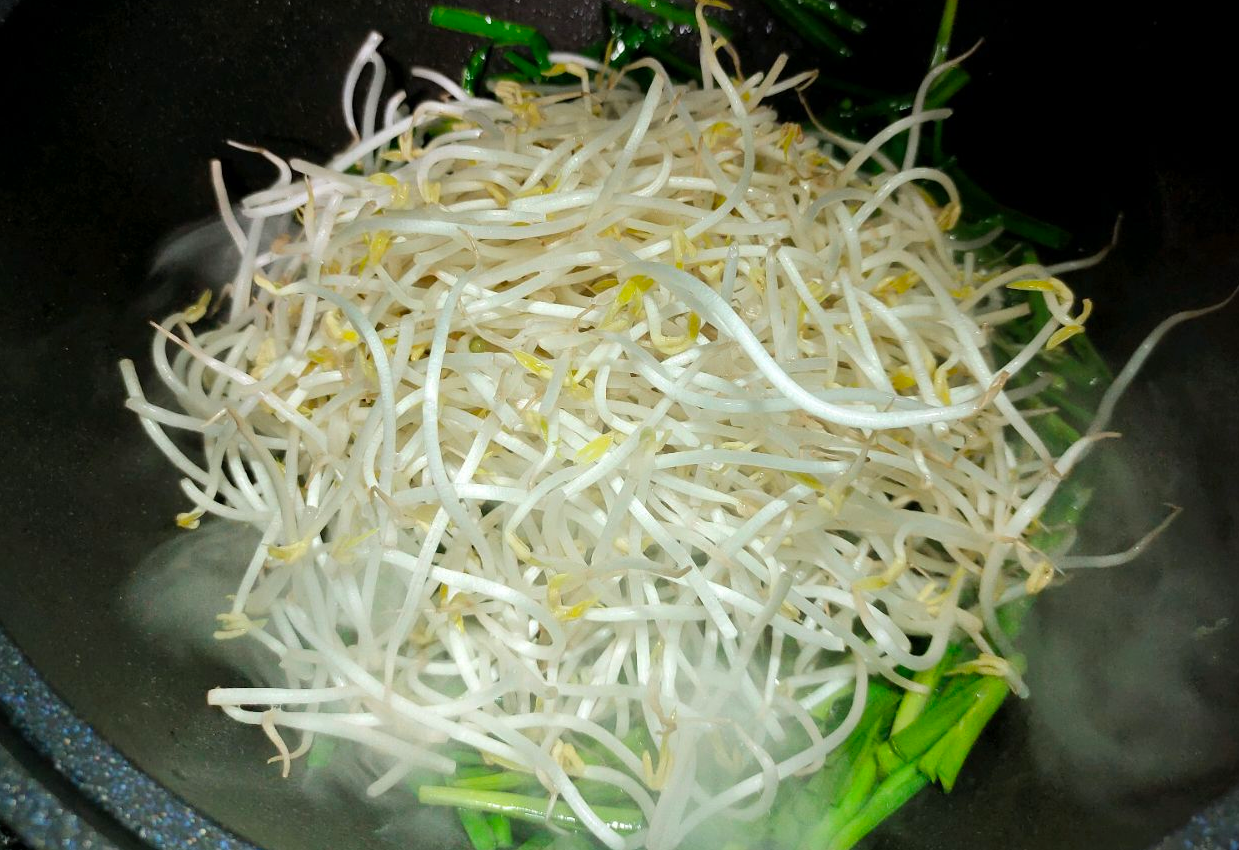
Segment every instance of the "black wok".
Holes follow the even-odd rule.
[[[336,102],[343,71],[368,29],[382,30],[388,60],[456,70],[469,51],[468,39],[426,29],[427,0],[108,2],[25,0],[9,10],[0,29],[0,443],[0,755],[37,776],[67,808],[120,844],[229,845],[229,832],[272,850],[397,846],[410,833],[376,832],[380,818],[343,795],[300,804],[297,783],[275,779],[265,739],[206,708],[203,693],[238,676],[214,658],[153,640],[124,597],[144,557],[175,534],[176,478],[122,407],[117,358],[145,356],[147,321],[194,295],[201,281],[149,274],[156,246],[177,227],[212,214],[206,161],[221,156],[234,187],[254,189],[269,179],[260,164],[224,146],[230,138],[319,159],[347,138]],[[1043,597],[1025,636],[1033,698],[1004,708],[950,797],[927,790],[871,841],[871,847],[1132,850],[1152,845],[1233,786],[1239,774],[1239,546],[1239,389],[1239,306],[1183,327],[1154,359],[1115,422],[1126,437],[1098,472],[1103,489],[1081,540],[1091,552],[1122,548],[1172,501],[1189,509],[1139,563],[1082,577]],[[1105,4],[1044,0],[1034,4],[962,4],[956,46],[986,37],[948,130],[951,144],[977,179],[1005,200],[1070,227],[1079,254],[1104,246],[1117,213],[1126,215],[1120,245],[1106,264],[1073,279],[1100,306],[1090,328],[1104,353],[1119,362],[1160,318],[1176,310],[1216,302],[1239,282],[1239,198],[1231,131],[1233,52],[1223,20],[1195,1],[1117,15]],[[843,5],[873,22],[849,64],[831,72],[907,88],[926,63],[939,3],[850,0]],[[601,34],[600,2],[500,1],[485,8],[539,26],[556,45],[579,46]],[[745,5],[739,38],[753,67],[786,48],[799,68],[822,62],[753,4]],[[1239,837],[1235,806],[1214,810],[1194,828],[1222,846]],[[20,817],[14,828],[47,836],[37,817],[0,798],[0,817]],[[105,740],[153,780],[148,786],[110,761]],[[426,834],[416,844],[439,847],[443,837]],[[189,806],[158,796],[160,785]],[[99,732],[90,737],[67,710]]]

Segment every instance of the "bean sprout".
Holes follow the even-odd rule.
[[[190,529],[207,513],[257,526],[263,537],[217,635],[256,637],[285,663],[286,687],[216,689],[209,702],[268,734],[283,771],[316,734],[350,740],[390,759],[369,790],[379,794],[416,766],[450,771],[452,747],[465,747],[536,778],[608,847],[668,850],[716,812],[760,816],[782,778],[816,766],[858,723],[870,675],[919,689],[895,668],[927,669],[941,661],[950,639],[981,639],[1004,593],[1046,569],[1013,553],[1065,473],[1101,433],[1112,405],[1104,405],[1093,434],[1053,459],[1003,388],[1066,324],[1083,322],[1064,283],[977,265],[972,243],[951,241],[959,198],[947,174],[911,164],[921,126],[948,113],[919,107],[866,143],[814,137],[779,119],[764,97],[782,89],[782,57],[769,73],[735,80],[706,28],[701,51],[703,86],[675,84],[653,60],[654,84],[642,93],[623,74],[567,53],[551,57],[580,71],[571,87],[497,82],[492,97],[471,97],[436,72],[415,72],[447,90],[448,103],[379,102],[385,73],[372,34],[347,74],[343,100],[351,147],[325,166],[274,157],[279,179],[240,204],[244,227],[234,219],[217,165],[211,171],[225,225],[241,256],[230,306],[204,331],[202,305],[169,316],[154,340],[157,373],[182,410],[165,410],[144,396],[132,363],[123,366],[130,408],[183,475],[192,506],[177,522]],[[1028,312],[1004,301],[1006,284],[1044,290],[1053,317],[1015,357],[996,358],[995,328]],[[577,789],[581,777],[608,783],[644,813],[645,830],[626,838]],[[850,711],[821,731],[807,712],[854,684]],[[902,171],[879,148],[901,132],[912,139]],[[182,453],[167,429],[201,435],[203,460]],[[572,746],[610,753],[610,766],[582,765]],[[952,200],[939,209],[920,188],[931,183]],[[652,747],[632,751],[624,736],[635,728]],[[264,231],[281,234],[265,254],[257,250]],[[1068,567],[1100,566],[1122,558],[1069,561]],[[302,735],[302,747],[287,747],[278,730]]]

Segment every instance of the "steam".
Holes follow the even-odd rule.
[[[1096,455],[1082,475],[1096,479],[1097,493],[1078,538],[1091,553],[1122,549],[1159,522],[1169,501],[1184,506],[1183,515],[1133,563],[1114,569],[1073,575],[1073,580],[1041,598],[1023,642],[1030,661],[1031,699],[1028,704],[1034,756],[1045,780],[1101,815],[1145,822],[1164,816],[1167,829],[1205,796],[1222,789],[1239,752],[1233,729],[1239,698],[1233,685],[1239,632],[1229,618],[1238,603],[1225,528],[1236,518],[1218,490],[1206,486],[1226,446],[1201,430],[1198,415],[1218,403],[1206,397],[1214,365],[1193,362],[1195,380],[1185,385],[1174,361],[1184,359],[1182,349],[1172,350],[1123,403],[1116,425],[1127,434],[1123,441]]]
[[[258,532],[239,523],[207,520],[194,532],[178,532],[148,554],[121,593],[121,615],[175,662],[224,670],[219,686],[283,686],[288,683],[283,668],[271,652],[251,639],[218,640],[216,615],[228,609],[229,600],[258,541]],[[294,761],[290,778],[281,787],[280,764],[252,759],[247,763],[231,757],[227,764],[195,763],[193,767],[198,788],[227,788],[232,796],[240,794],[317,812],[347,812],[351,828],[360,837],[357,846],[417,847],[421,850],[459,850],[464,839],[452,810],[417,806],[412,788],[420,780],[441,782],[441,778],[411,776],[405,787],[373,799],[365,789],[391,767],[383,757],[343,742],[332,747],[325,765],[302,758]],[[274,754],[257,730],[245,728],[241,733],[254,739],[245,752]],[[293,749],[303,742],[290,736],[287,743]],[[219,712],[206,706],[204,690],[201,712]],[[220,716],[217,720],[233,731],[231,722]]]

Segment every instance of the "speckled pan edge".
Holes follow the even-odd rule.
[[[0,824],[21,824],[21,840],[41,850],[114,850],[114,846],[76,815],[65,810],[58,799],[41,786],[6,750],[0,747]]]
[[[254,846],[216,825],[127,761],[86,723],[80,721],[39,675],[0,629],[0,723],[7,722],[85,796],[148,845],[159,850],[206,848],[210,850],[255,850]],[[0,750],[0,817],[35,846],[85,850],[111,846],[93,830],[61,805]],[[10,793],[18,802],[9,804]]]

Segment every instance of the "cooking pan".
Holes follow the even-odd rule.
[[[145,562],[178,534],[176,478],[124,408],[116,361],[145,358],[150,320],[189,300],[210,276],[211,256],[152,269],[169,235],[213,213],[206,161],[219,156],[234,191],[257,189],[269,179],[259,163],[225,145],[227,138],[264,145],[285,155],[321,159],[348,139],[337,105],[341,76],[368,30],[381,30],[391,65],[422,64],[454,72],[472,49],[467,38],[427,29],[425,0],[192,0],[26,1],[0,5],[0,342],[0,755],[0,815],[43,843],[76,817],[93,840],[129,846],[259,846],[270,850],[463,846],[463,839],[429,828],[414,812],[362,807],[345,791],[306,798],[298,780],[279,781],[262,736],[205,706],[208,688],[242,681],[228,658],[170,638],[160,619],[161,596],[132,597]],[[1232,846],[1239,832],[1235,804],[1215,804],[1239,778],[1239,547],[1234,524],[1239,511],[1239,311],[1239,306],[1184,326],[1157,352],[1115,419],[1125,438],[1093,465],[1099,493],[1080,536],[1082,550],[1123,549],[1172,503],[1187,511],[1134,565],[1080,577],[1040,598],[1024,636],[1032,698],[1005,706],[971,759],[955,792],[925,791],[869,840],[868,847],[1138,850],[1195,820],[1169,845]],[[1099,303],[1090,327],[1099,348],[1116,364],[1168,313],[1220,301],[1239,281],[1239,196],[1229,124],[1234,74],[1224,23],[1203,2],[1116,13],[1106,4],[1043,0],[1037,3],[962,4],[955,45],[985,40],[969,65],[974,77],[948,126],[950,145],[976,179],[1004,201],[1067,227],[1075,236],[1064,257],[1104,247],[1121,211],[1119,245],[1103,265],[1073,277],[1073,286]],[[851,0],[843,5],[872,23],[848,61],[819,56],[754,2],[736,9],[737,39],[753,68],[788,49],[794,68],[824,64],[831,73],[894,89],[914,86],[928,59],[939,3]],[[602,35],[601,0],[496,0],[486,10],[538,26],[556,46],[578,47]],[[51,793],[60,815],[15,803],[19,786],[28,800]],[[188,635],[211,631],[210,620],[183,624]]]

